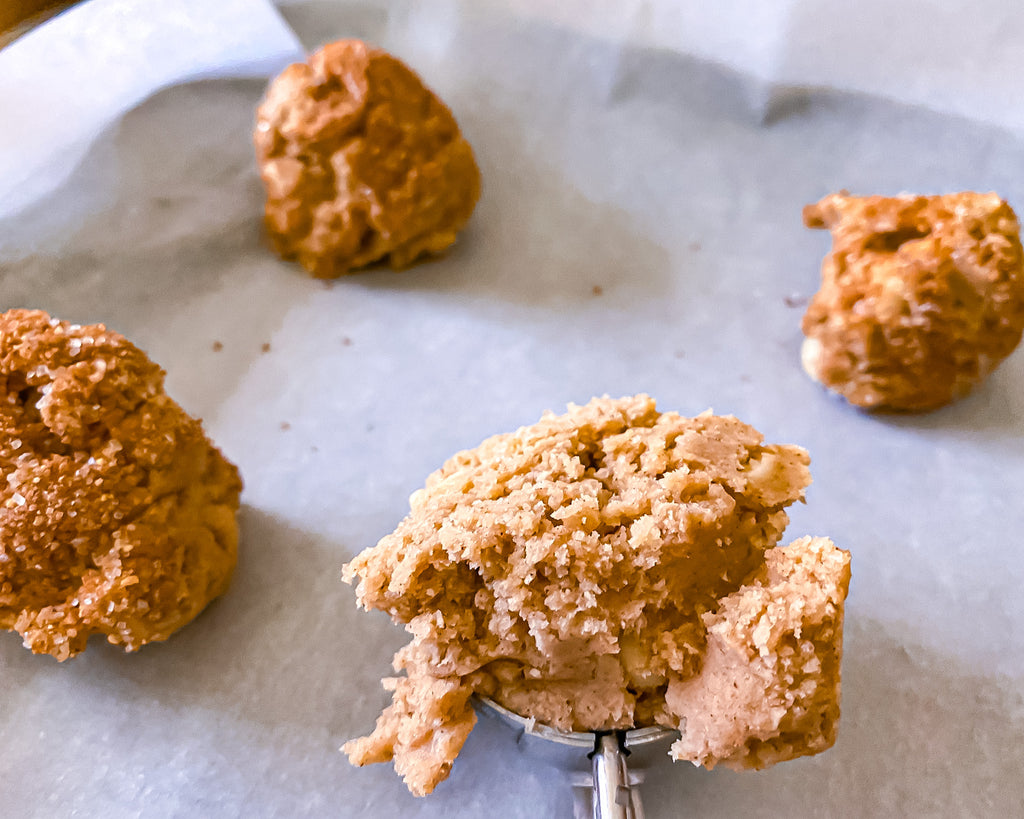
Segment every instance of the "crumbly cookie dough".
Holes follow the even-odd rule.
[[[286,259],[295,259],[316,278],[333,278],[381,260],[400,270],[424,255],[438,253],[449,247],[471,216],[480,194],[480,175],[472,152],[449,109],[399,59],[355,39],[329,43],[303,63],[290,66],[272,82],[258,111],[254,140],[260,172],[267,194],[264,222],[275,249]]]
[[[30,650],[64,660],[84,650],[89,636],[96,633],[132,652],[148,642],[166,639],[226,589],[237,558],[237,511],[241,486],[237,471],[206,438],[200,426],[163,392],[163,372],[127,340],[100,325],[80,326],[52,319],[42,311],[12,310],[0,315],[0,524],[0,628],[17,630]]]
[[[853,404],[871,410],[923,411],[937,408],[963,396],[988,375],[1019,343],[1024,325],[1024,265],[1017,218],[1009,205],[995,194],[959,193],[939,196],[855,197],[843,193],[830,195],[803,210],[805,225],[832,231],[832,249],[823,262],[821,288],[812,299],[801,324],[805,337],[801,362],[809,375]]]
[[[850,577],[849,554],[836,548],[828,539],[804,537],[785,547],[772,548],[765,553],[765,565],[737,591],[720,600],[716,610],[701,615],[708,639],[700,674],[689,679],[673,679],[666,690],[666,710],[686,728],[671,750],[671,756],[708,767],[718,764],[735,769],[760,769],[785,760],[826,750],[834,743],[838,729],[843,605]]]
[[[344,749],[355,765],[392,760],[413,794],[427,794],[445,777],[476,719],[469,698],[477,692],[522,715],[564,730],[636,727],[657,724],[682,730],[672,755],[708,766],[759,767],[826,748],[834,741],[838,710],[842,615],[849,575],[849,556],[825,539],[805,539],[783,549],[775,547],[788,521],[785,507],[801,498],[810,481],[808,453],[795,446],[765,445],[758,431],[732,417],[659,413],[649,396],[597,399],[509,434],[497,435],[451,458],[411,498],[411,512],[395,531],[345,566],[345,580],[358,580],[357,597],[362,607],[383,609],[409,630],[413,640],[395,656],[394,667],[406,675],[384,681],[395,695],[370,735],[347,743]]]

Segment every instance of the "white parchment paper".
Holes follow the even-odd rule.
[[[565,773],[520,750],[506,727],[482,718],[447,780],[429,799],[413,799],[388,766],[351,769],[337,746],[369,730],[387,697],[378,685],[404,635],[382,615],[361,613],[339,578],[342,563],[392,529],[407,510],[407,497],[450,453],[596,394],[651,393],[667,411],[735,413],[773,440],[808,448],[815,481],[786,535],[825,534],[853,552],[840,739],[830,752],[756,773],[710,772],[660,759],[648,770],[643,792],[649,816],[1015,816],[1024,804],[1024,597],[1024,504],[1024,354],[1018,351],[970,399],[923,417],[870,417],[828,396],[799,370],[800,318],[829,238],[801,227],[800,207],[839,187],[866,193],[994,190],[1024,208],[1024,101],[1019,50],[1009,46],[1024,17],[1011,2],[883,4],[723,4],[424,0],[418,3],[287,1],[280,10],[307,49],[343,35],[367,38],[407,60],[453,108],[481,163],[485,191],[471,225],[448,256],[399,274],[382,269],[324,284],[272,256],[261,239],[262,194],[249,142],[254,109],[269,76],[297,54],[296,39],[271,6],[257,0],[93,0],[0,53],[0,306],[40,307],[70,321],[107,323],[140,345],[168,371],[168,388],[241,468],[245,481],[240,562],[231,591],[172,639],[128,656],[99,641],[69,664],[28,654],[15,634],[0,634],[0,817],[163,816],[558,817],[572,814]]]

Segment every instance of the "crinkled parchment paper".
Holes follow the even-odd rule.
[[[482,718],[447,781],[429,799],[413,799],[387,766],[351,769],[337,746],[369,729],[387,697],[378,684],[404,634],[383,616],[358,612],[340,565],[394,527],[427,474],[455,451],[597,394],[652,393],[664,410],[733,412],[774,440],[808,447],[815,480],[787,535],[824,534],[854,553],[844,666],[844,714],[837,746],[825,754],[749,775],[655,762],[643,790],[649,816],[1014,816],[1024,801],[1024,595],[1024,502],[1024,353],[1015,353],[973,397],[925,417],[869,417],[828,396],[799,370],[800,318],[829,238],[801,227],[800,206],[842,186],[858,193],[994,189],[1024,210],[1024,96],[1021,92],[1023,11],[1011,0],[843,4],[649,3],[519,0],[285,3],[280,10],[307,49],[339,36],[364,36],[406,59],[451,106],[479,156],[485,192],[470,227],[447,257],[398,274],[382,269],[330,283],[316,282],[266,251],[259,228],[262,196],[249,145],[253,111],[268,77],[296,55],[296,41],[269,5],[255,0],[92,0],[0,53],[0,305],[38,307],[75,322],[104,322],[133,339],[167,369],[169,391],[205,425],[246,477],[240,564],[230,592],[169,641],[127,656],[99,641],[66,665],[25,652],[15,634],[0,635],[0,816],[187,816],[533,817],[570,815],[565,773],[520,751],[506,727]]]

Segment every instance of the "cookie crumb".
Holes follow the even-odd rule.
[[[219,352],[223,350],[224,346],[222,342],[215,340],[212,344],[212,350],[215,352]]]

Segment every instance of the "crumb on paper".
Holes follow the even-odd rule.
[[[449,109],[405,64],[389,54],[357,40],[343,40],[325,45],[305,62],[291,65],[272,82],[258,111],[254,141],[261,175],[266,189],[265,225],[274,247],[283,258],[296,260],[316,278],[334,278],[381,261],[401,270],[423,256],[437,254],[448,248],[468,221],[480,194],[480,174],[472,152]]]
[[[835,193],[804,209],[805,225],[832,231],[832,249],[823,262],[821,287],[811,300],[802,323],[805,339],[801,355],[803,368],[812,377],[856,406],[871,410],[924,411],[937,408],[966,395],[1017,347],[1024,329],[1024,266],[1017,218],[1009,205],[994,193],[959,193],[936,196],[858,197]]]
[[[0,465],[5,477],[0,492],[0,628],[17,630],[30,650],[64,660],[83,651],[91,634],[100,634],[129,651],[170,636],[226,590],[236,562],[238,531],[236,516],[241,488],[238,472],[206,438],[200,425],[164,393],[163,372],[129,341],[100,325],[70,325],[40,311],[12,310],[0,316]]]
[[[224,346],[222,342],[218,340],[214,340],[212,344],[212,350],[215,352],[219,352],[223,350]]]
[[[261,352],[265,354],[271,352],[271,344],[268,342],[264,342],[261,346]]]
[[[411,512],[396,530],[346,565],[344,579],[357,582],[359,604],[386,611],[409,631],[413,640],[395,655],[394,668],[406,674],[384,681],[394,697],[370,735],[347,743],[344,749],[355,765],[392,760],[412,793],[423,796],[444,779],[476,719],[469,698],[478,693],[527,718],[567,731],[663,725],[683,731],[672,755],[701,764],[759,768],[831,746],[838,721],[842,615],[849,576],[849,555],[824,538],[805,538],[783,548],[776,546],[788,521],[785,507],[802,498],[810,479],[808,453],[796,446],[765,445],[759,432],[733,417],[705,413],[693,418],[658,412],[652,399],[642,395],[618,400],[597,399],[508,434],[497,435],[449,459],[410,499]],[[722,719],[694,719],[694,708],[713,701],[722,704]]]
[[[351,346],[353,342],[351,338],[346,336],[342,338],[341,342],[343,346]]]
[[[603,288],[599,285],[594,285],[592,288],[592,294],[595,296],[599,296],[603,295]]]
[[[283,431],[287,431],[291,429],[291,425],[289,422],[285,421],[280,423],[280,429]]]

